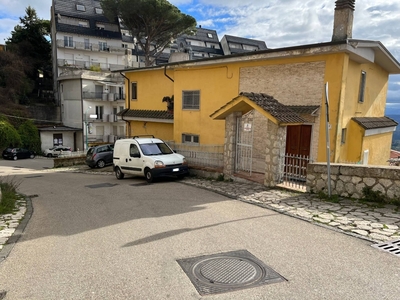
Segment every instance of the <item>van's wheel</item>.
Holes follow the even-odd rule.
[[[47,157],[51,158],[53,156],[51,155],[53,154],[49,153],[48,152]]]
[[[97,163],[97,167],[101,168],[105,167],[105,161],[103,160],[99,160]]]
[[[124,178],[124,174],[119,167],[116,167],[115,170],[115,174],[117,179],[119,179],[119,180]]]
[[[146,168],[144,172],[145,176],[146,179],[148,183],[152,183],[153,181],[153,176],[150,169],[148,168]]]

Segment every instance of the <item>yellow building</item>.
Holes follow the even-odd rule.
[[[351,39],[351,23],[343,21],[343,13],[353,13],[353,7],[337,7],[335,13],[335,24],[331,42],[259,51],[192,61],[183,61],[150,68],[123,70],[129,95],[125,110],[119,114],[129,124],[127,136],[150,134],[178,144],[198,146],[223,146],[223,166],[225,174],[230,175],[241,170],[265,174],[265,185],[274,185],[286,170],[281,158],[288,154],[305,156],[316,162],[327,162],[326,105],[326,91],[329,99],[329,153],[331,162],[360,162],[377,165],[386,163],[389,158],[392,135],[397,123],[384,115],[389,74],[400,74],[400,65],[380,42]]]

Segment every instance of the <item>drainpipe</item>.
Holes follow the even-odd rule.
[[[166,70],[166,66],[164,66],[164,75],[173,82],[175,81],[171,78],[171,77],[167,75]]]
[[[122,72],[123,71],[119,72],[121,76],[123,76],[128,82],[127,94],[128,106],[128,110],[130,110],[130,79],[123,74]],[[121,114],[121,119],[126,122],[126,123],[128,127],[128,130],[129,136],[131,131],[130,121],[124,119],[124,114],[128,111],[126,111]]]

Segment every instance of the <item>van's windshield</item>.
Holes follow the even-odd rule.
[[[154,155],[158,155],[171,154],[174,152],[164,143],[151,143],[149,144],[140,144],[140,147],[144,155],[149,155],[147,156]]]

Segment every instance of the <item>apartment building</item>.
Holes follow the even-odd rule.
[[[54,92],[56,103],[60,108],[60,120],[64,126],[76,129],[73,140],[73,145],[66,145],[76,149],[87,149],[88,145],[103,143],[112,143],[118,138],[125,137],[125,122],[116,117],[117,113],[124,109],[125,103],[124,77],[117,73],[111,73],[111,71],[135,66],[132,60],[132,49],[134,45],[131,39],[124,38],[117,21],[109,21],[104,15],[99,0],[83,0],[79,1],[61,0],[53,0],[51,10],[52,44],[54,84]]]

